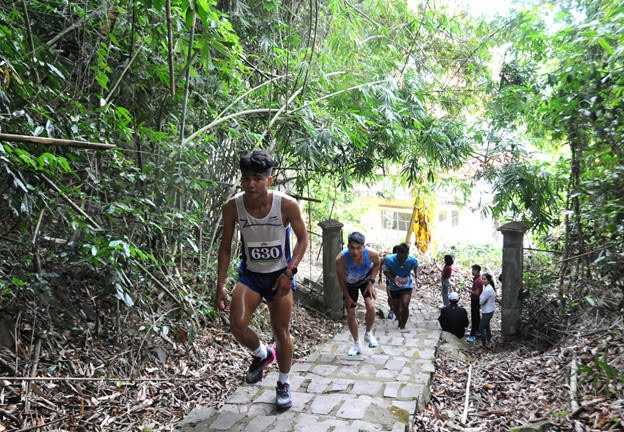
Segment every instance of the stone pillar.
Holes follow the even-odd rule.
[[[335,261],[336,257],[342,249],[342,230],[343,224],[334,220],[327,220],[319,223],[322,229],[323,261],[323,302],[329,317],[336,320],[341,319],[343,315],[343,306],[342,291],[339,284],[336,272]]]
[[[520,290],[523,282],[523,236],[528,227],[522,223],[516,222],[511,222],[497,228],[503,235],[502,268],[502,295],[501,328],[503,340],[507,340],[515,335],[519,334],[520,314],[521,310],[518,299]]]

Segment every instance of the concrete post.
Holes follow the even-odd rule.
[[[516,222],[511,222],[497,228],[503,235],[502,268],[502,297],[501,328],[503,340],[507,340],[519,333],[520,315],[521,310],[518,299],[520,290],[523,282],[523,236],[528,227],[522,223]]]
[[[329,317],[336,320],[341,319],[343,315],[343,305],[342,292],[338,280],[336,272],[335,261],[336,257],[342,249],[342,230],[343,224],[334,220],[327,220],[319,223],[322,229],[323,261],[323,302]]]

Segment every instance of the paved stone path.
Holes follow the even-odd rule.
[[[179,432],[229,431],[303,431],[308,432],[325,431],[329,432],[348,431],[412,431],[412,415],[429,401],[429,387],[434,366],[433,362],[440,339],[440,332],[437,320],[438,310],[420,310],[413,300],[411,314],[405,330],[399,330],[395,321],[377,318],[374,331],[380,346],[371,350],[363,342],[364,327],[360,325],[360,335],[364,348],[360,355],[351,358],[345,354],[353,342],[347,328],[332,339],[321,345],[304,360],[299,360],[293,365],[290,381],[294,404],[288,411],[280,412],[275,409],[275,387],[278,372],[271,372],[258,384],[240,386],[220,409],[197,407],[175,429]],[[377,304],[383,308],[386,304],[384,298],[378,298]]]

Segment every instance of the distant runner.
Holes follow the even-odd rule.
[[[346,310],[348,326],[354,341],[347,355],[352,356],[360,354],[362,348],[359,338],[359,332],[356,314],[357,301],[360,293],[364,299],[366,309],[365,318],[365,326],[366,330],[364,338],[370,348],[378,347],[378,343],[372,332],[373,325],[375,320],[375,305],[376,293],[374,285],[379,268],[379,252],[365,246],[365,236],[359,232],[353,232],[348,237],[347,249],[340,252],[336,258],[336,269],[339,283],[343,293],[344,306]]]

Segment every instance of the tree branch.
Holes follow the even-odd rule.
[[[171,96],[174,97],[175,95],[174,69],[173,62],[173,42],[172,21],[171,4],[171,0],[166,0],[166,14],[168,37],[168,60],[170,77],[170,88]]]
[[[92,229],[100,231],[102,230],[101,226],[96,222],[80,207],[69,198],[58,186],[47,177],[41,173],[41,176],[61,197],[67,201],[70,206],[80,214],[92,225]]]
[[[134,61],[143,48],[143,44],[142,42],[132,57],[128,62],[126,66],[110,91],[104,102],[104,106],[108,104],[113,94],[116,90],[127,72]]]
[[[38,144],[75,147],[88,149],[105,150],[116,148],[116,145],[112,144],[96,143],[92,142],[53,138],[11,134],[7,133],[0,133],[0,140],[15,142],[28,142]]]
[[[278,110],[271,108],[259,108],[261,109],[256,109],[240,111],[224,117],[219,118],[213,121],[207,125],[199,129],[187,138],[182,142],[182,146],[186,145],[193,140],[200,134],[212,128],[233,118],[256,114],[269,114]]]

